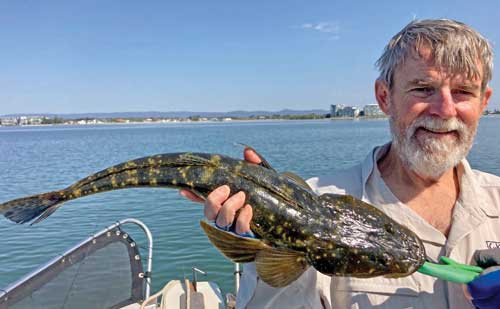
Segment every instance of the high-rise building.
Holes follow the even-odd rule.
[[[358,117],[360,112],[359,108],[350,106],[340,105],[331,105],[330,112],[331,110],[331,117]]]
[[[380,108],[378,104],[369,104],[364,106],[364,115],[368,117],[372,117],[383,116],[385,115],[381,109]]]
[[[331,117],[339,117],[341,112],[345,107],[345,105],[341,105],[342,104],[338,105],[331,105],[330,107],[330,111]]]

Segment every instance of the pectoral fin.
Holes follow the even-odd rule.
[[[190,193],[191,192],[199,198],[203,200],[204,201],[206,201],[206,195],[205,195],[198,191],[193,188],[189,188]]]
[[[241,145],[251,150],[260,158],[261,162],[261,163],[258,164],[268,169],[275,171],[274,169],[263,156],[259,153],[252,147],[242,143],[238,143]]]
[[[312,190],[305,180],[299,176],[291,172],[283,172],[281,175],[291,180],[302,187],[310,191],[312,191]]]
[[[275,287],[283,287],[288,285],[297,279],[309,266],[307,263],[306,258],[304,253],[284,248],[269,248],[264,250],[258,251],[255,260],[256,270],[260,278],[269,285]]]
[[[262,241],[254,238],[242,237],[230,232],[223,231],[202,220],[200,224],[212,244],[228,258],[237,263],[243,263],[252,262],[259,251],[270,248],[271,247],[267,245]]]

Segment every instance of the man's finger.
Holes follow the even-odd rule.
[[[244,234],[250,232],[250,223],[253,215],[253,211],[251,206],[247,203],[241,210],[236,220],[235,232],[238,234]]]
[[[197,195],[186,189],[180,189],[179,192],[180,195],[194,202],[203,202],[205,201],[201,198],[197,196]]]
[[[261,158],[250,148],[246,147],[244,150],[244,159],[250,163],[259,164],[262,162]]]
[[[225,227],[232,224],[235,218],[236,213],[240,208],[244,206],[245,200],[245,194],[242,190],[232,196],[224,202],[223,206],[220,209],[216,217],[216,224],[221,227]]]
[[[204,211],[205,217],[209,220],[215,220],[221,208],[223,203],[228,199],[230,193],[230,189],[228,185],[224,185],[217,188],[210,193],[207,197],[205,204]]]

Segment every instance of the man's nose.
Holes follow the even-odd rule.
[[[447,119],[451,118],[456,117],[457,114],[455,106],[455,102],[452,94],[450,90],[451,89],[445,88],[439,90],[438,96],[437,94],[430,108],[430,113],[443,119]]]

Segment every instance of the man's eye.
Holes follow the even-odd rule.
[[[429,95],[433,93],[434,89],[431,87],[417,87],[412,89],[413,92],[424,95]]]
[[[463,95],[467,95],[471,96],[475,94],[474,93],[468,90],[460,89],[458,89],[454,91],[454,93]]]

